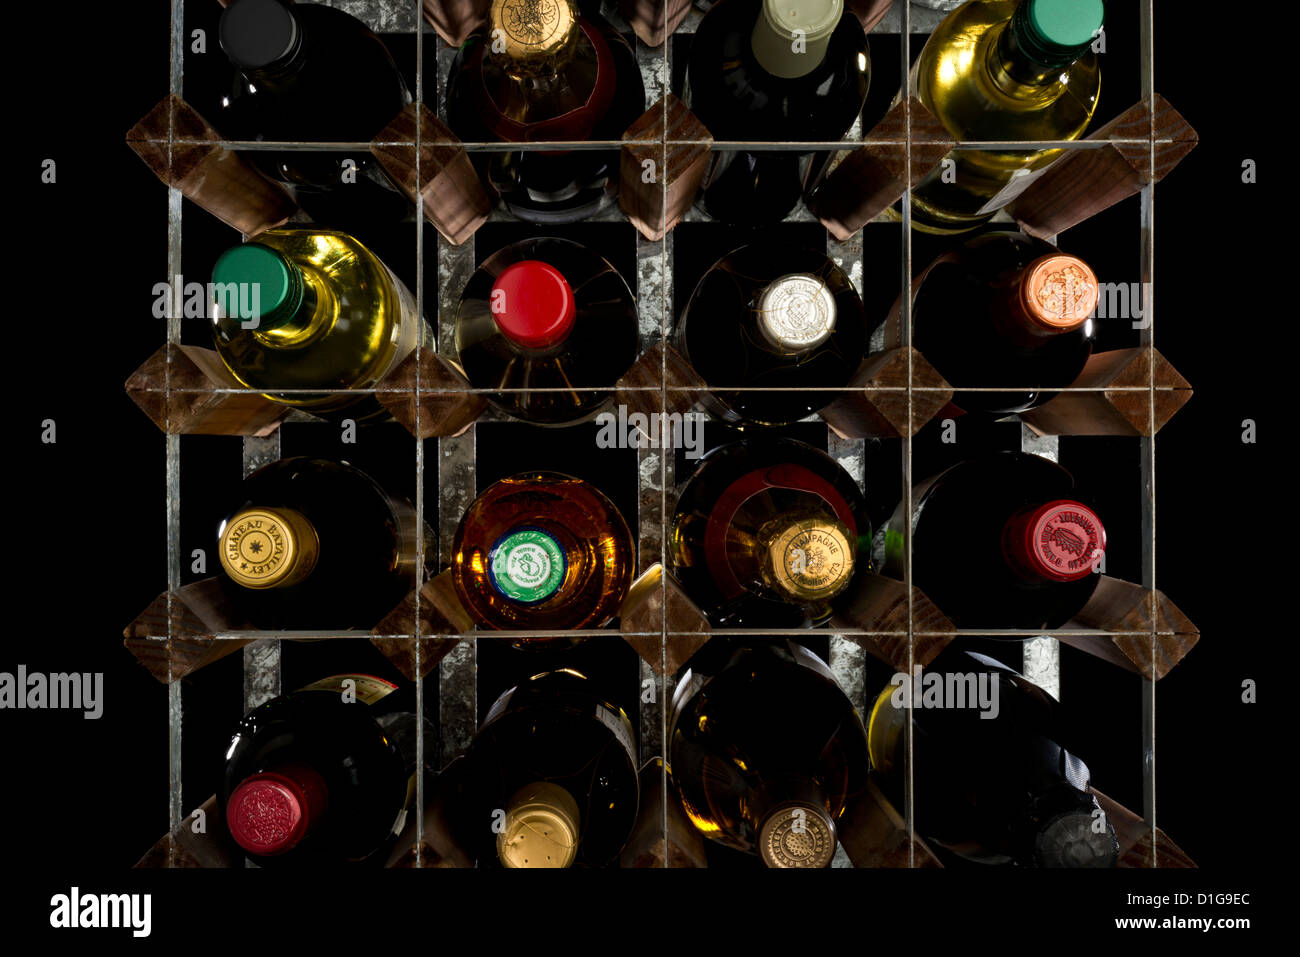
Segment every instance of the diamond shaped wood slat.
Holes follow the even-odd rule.
[[[914,96],[898,102],[867,136],[862,147],[837,153],[822,180],[811,192],[806,204],[837,240],[844,241],[901,198],[908,187],[916,186],[949,152],[956,143],[942,125]],[[907,110],[911,112],[911,155],[909,164],[907,120]]]
[[[412,103],[403,109],[373,140],[370,149],[390,179],[404,194],[421,208],[424,216],[448,242],[458,246],[467,241],[486,220],[491,211],[492,203],[463,146],[449,128],[423,104]]]
[[[126,143],[159,178],[220,220],[249,237],[284,223],[297,211],[297,204],[285,189],[262,176],[234,152],[220,145],[221,136],[198,112],[177,95],[167,95],[126,134]]]
[[[1026,233],[1039,238],[1050,238],[1140,191],[1146,185],[1162,180],[1197,144],[1199,138],[1185,118],[1157,93],[1150,99],[1141,101],[1085,138],[1089,141],[1107,143],[1096,149],[1070,149],[1007,208]],[[1115,139],[1147,140],[1142,144],[1106,142]],[[1151,164],[1154,149],[1154,177]]]

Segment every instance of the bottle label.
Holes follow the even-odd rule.
[[[355,701],[368,705],[372,705],[398,689],[396,684],[371,675],[349,673],[336,675],[321,679],[302,688],[303,691],[325,691],[343,694],[355,695]],[[353,685],[344,685],[349,680]]]
[[[621,712],[617,712],[601,704],[597,704],[595,715],[598,721],[609,729],[622,747],[626,750],[632,763],[636,766],[636,747],[629,721]]]
[[[496,590],[512,600],[528,603],[541,602],[553,596],[558,590],[567,570],[567,564],[563,550],[555,538],[540,529],[526,528],[512,531],[501,538],[492,548],[489,566],[490,577]]]

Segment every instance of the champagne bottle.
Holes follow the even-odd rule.
[[[859,366],[867,346],[868,326],[863,305],[848,276],[822,252],[806,249],[785,249],[766,244],[740,247],[717,262],[698,282],[676,328],[676,341],[693,368],[712,387],[707,404],[715,415],[731,421],[745,420],[760,424],[790,424],[817,411],[834,399],[834,393],[806,391],[845,386]],[[791,391],[749,392],[741,389],[779,389]]]
[[[449,74],[448,113],[450,128],[465,142],[617,141],[646,108],[644,86],[635,56],[628,41],[600,16],[580,11],[576,0],[492,0],[486,25],[458,50]],[[609,204],[617,192],[620,151],[616,148],[600,150],[529,150],[478,152],[474,156],[481,175],[496,189],[507,209],[521,219],[540,224],[570,223],[587,218]]]
[[[417,516],[408,502],[388,495],[373,479],[346,463],[297,457],[271,462],[248,477],[217,534],[223,586],[232,604],[255,626],[266,629],[335,630],[372,627],[423,580],[425,562],[417,550]],[[426,550],[434,539],[426,530]]]
[[[403,828],[414,789],[416,719],[413,690],[403,693],[394,684],[369,675],[345,674],[323,679],[289,694],[276,697],[249,712],[234,728],[226,755],[220,803],[229,834],[251,859],[260,865],[283,864],[306,866],[382,862],[388,845]]]
[[[363,22],[340,10],[316,3],[286,3],[281,0],[232,0],[222,14],[218,33],[222,49],[239,72],[232,95],[223,99],[223,115],[217,121],[225,133],[238,139],[317,143],[370,141],[412,100],[406,84],[385,45]],[[350,154],[275,150],[251,152],[249,157],[266,175],[294,186],[301,206],[316,220],[335,224],[370,219],[401,219],[411,204],[393,188],[367,149]]]
[[[575,242],[553,238],[536,238],[509,245],[486,259],[472,275],[463,292],[455,325],[455,341],[459,360],[473,388],[507,390],[487,396],[494,406],[520,419],[539,424],[563,424],[590,417],[607,402],[617,381],[637,359],[638,325],[634,299],[624,279],[605,259]]]
[[[467,753],[458,812],[461,846],[472,850],[480,865],[516,868],[604,867],[613,861],[627,840],[637,816],[639,785],[635,757],[636,737],[626,713],[603,697],[585,675],[567,668],[538,674],[502,694],[490,709]]]
[[[956,391],[952,402],[965,411],[1000,415],[1021,412],[1040,406],[1075,381],[1090,357],[1095,336],[1094,314],[1099,292],[1097,278],[1087,263],[1046,243],[1020,234],[999,232],[981,235],[946,253],[927,268],[914,285],[912,314],[913,344]],[[1023,387],[1016,391],[960,391],[964,388],[985,389],[1005,385]]]
[[[691,42],[684,100],[717,142],[839,142],[861,113],[870,82],[870,57],[866,36],[856,16],[843,16],[843,0],[720,0],[704,15]],[[781,150],[760,151],[716,149],[702,190],[702,206],[716,219],[734,224],[753,225],[779,221],[792,210],[827,159],[829,154]]]
[[[1097,513],[1081,499],[1070,472],[1050,460],[1020,452],[997,452],[960,463],[915,487],[912,494],[912,580],[958,628],[1032,629],[1061,627],[1085,606],[1097,585],[1099,568],[1106,546],[1106,531]],[[886,526],[884,573],[902,579],[904,575],[902,502]]]
[[[716,627],[793,628],[821,624],[831,616],[836,600],[859,572],[870,568],[869,544],[871,537],[864,498],[853,479],[830,456],[794,439],[744,441],[723,446],[706,454],[682,491],[671,523],[668,552],[672,571],[688,594]]]
[[[1045,867],[1112,867],[1119,850],[1113,826],[1105,819],[1090,788],[1090,770],[1082,760],[1058,744],[1058,703],[1046,692],[1006,666],[986,656],[951,647],[923,671],[921,688],[891,683],[878,694],[868,722],[871,763],[887,794],[901,807],[904,797],[906,703],[912,699],[913,745],[912,796],[917,831],[928,840],[962,858],[982,863]]]
[[[947,16],[931,35],[910,74],[910,90],[958,141],[1072,141],[1083,135],[1095,112],[1100,90],[1100,63],[1090,47],[1103,22],[1104,0],[970,0]],[[924,178],[911,192],[912,224],[922,232],[958,234],[981,225],[1025,190],[1063,151],[1058,148],[955,150],[948,157],[956,166],[949,176],[947,160]]]
[[[459,523],[453,542],[452,576],[456,592],[467,613],[483,626],[500,629],[533,629],[551,631],[602,626],[616,616],[631,584],[636,556],[630,531],[614,504],[595,487],[571,476],[548,472],[521,473],[492,484],[475,499]]]
[[[836,823],[850,799],[866,786],[868,767],[866,736],[860,717],[823,662],[796,643],[783,640],[726,641],[715,637],[709,644],[721,644],[722,666],[705,674],[689,669],[676,687],[670,721],[670,771],[688,817],[706,837],[730,847],[759,855],[769,867],[827,867],[837,845]]]
[[[212,329],[216,350],[231,373],[245,387],[261,390],[272,400],[316,414],[376,419],[387,414],[372,393],[357,390],[370,389],[416,347],[423,328],[413,297],[401,281],[365,245],[347,234],[328,230],[294,227],[264,231],[256,240],[227,250],[214,265],[213,282],[217,300]]]

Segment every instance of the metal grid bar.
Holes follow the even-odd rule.
[[[464,749],[477,724],[475,641],[463,641],[439,666],[441,750],[443,760]],[[445,565],[456,521],[477,492],[474,474],[475,431],[473,425],[462,437],[437,440],[439,559]],[[369,20],[381,33],[415,30],[435,43],[439,77],[446,75],[453,53],[423,20],[420,0],[410,0],[409,7],[370,0],[324,0]],[[474,266],[473,241],[459,248],[438,243],[439,322],[431,346],[448,348],[457,295]],[[658,282],[658,336],[665,341],[671,320],[671,234],[659,241],[658,276],[646,244],[638,243],[638,303]],[[638,456],[639,479],[651,481],[657,464],[659,508],[648,507],[639,524],[644,536],[658,532],[658,560],[667,564],[663,530],[674,483],[672,455]],[[168,592],[180,586],[179,522],[180,436],[166,436]],[[912,35],[929,32],[943,15],[898,0],[874,33],[898,32],[902,53],[900,84],[907,86]],[[245,705],[279,691],[278,636],[275,642],[261,641],[245,649]],[[1155,439],[1140,439],[1143,483],[1143,585],[1155,588]],[[182,821],[181,768],[181,684],[169,683],[169,820],[173,828]],[[843,636],[891,633],[843,630],[832,639],[832,664],[855,705],[865,707],[862,651]],[[1153,350],[1154,187],[1142,190],[1142,280],[1146,296],[1142,344]],[[1026,638],[1026,662],[1041,684],[1059,680],[1059,644],[1024,632],[960,630],[956,634]],[[1144,814],[1155,838],[1155,786],[1154,683],[1143,681]],[[663,751],[672,681],[659,678],[658,709],[642,714],[643,758]],[[650,103],[667,91],[671,72],[671,40],[656,53],[636,43]],[[168,267],[171,278],[180,272],[182,203],[179,189],[168,188]],[[1153,90],[1153,0],[1141,0],[1142,93],[1149,97]],[[171,91],[180,95],[184,48],[184,0],[172,0]],[[828,249],[862,289],[861,233],[847,244],[828,244]],[[963,141],[956,148],[1051,147],[1070,150],[1099,148],[1102,144],[1085,141],[1014,143]],[[863,443],[841,443],[831,434],[831,452],[861,482]],[[909,193],[902,203],[902,289],[910,288],[912,257]],[[280,454],[278,432],[272,445],[266,440],[245,440],[245,471]],[[237,149],[368,149],[370,144],[231,143]],[[904,513],[911,513],[913,440],[902,440]],[[906,823],[913,836],[912,739],[909,720],[906,733]],[[424,518],[424,447],[416,440],[417,515]],[[917,639],[936,633],[917,630],[910,595],[908,625],[910,669]],[[416,42],[416,103],[423,103],[423,42]],[[852,146],[864,140],[857,123],[841,143],[820,144],[828,148]],[[905,582],[911,583],[910,523],[904,528]],[[910,341],[910,298],[902,297],[903,345]],[[789,631],[716,629],[715,634],[791,635]],[[472,152],[519,148],[520,144],[465,144]],[[179,317],[171,316],[166,327],[168,343],[180,342]],[[809,149],[810,143],[757,143],[766,149]],[[1063,628],[1057,633],[1104,636],[1129,633]],[[416,228],[416,263],[424,263],[423,224]],[[439,84],[436,113],[446,120],[445,84]],[[1027,437],[1021,446],[1044,455],[1053,449]],[[1153,381],[1130,391],[1148,391],[1153,422],[1156,386]],[[423,315],[423,268],[417,270],[416,300]],[[1153,175],[1157,138],[1132,140],[1149,148]],[[578,150],[621,144],[617,142],[560,144]],[[691,32],[701,13],[695,9],[677,32]],[[909,115],[903,141],[910,155],[913,140]],[[661,369],[660,397],[666,402],[670,388]],[[813,220],[802,204],[790,220]],[[598,220],[623,221],[617,210],[608,210]],[[417,756],[425,752],[422,722],[417,737]],[[908,404],[914,408],[914,393],[931,391],[909,385]],[[692,209],[685,221],[708,221]],[[671,631],[660,630],[662,655]],[[494,210],[491,221],[510,220],[510,216]],[[312,637],[356,637],[355,632],[326,636],[310,632]],[[714,142],[715,149],[751,144]],[[1154,644],[1158,634],[1154,623],[1146,634]],[[523,144],[523,149],[556,147],[550,144]],[[417,701],[422,709],[423,685],[417,682]],[[680,141],[662,141],[665,164],[668,147]],[[647,325],[642,346],[653,340]],[[247,632],[217,637],[246,638]],[[184,140],[169,137],[169,147]],[[642,565],[654,558],[645,552]],[[1071,388],[1060,391],[1101,391]],[[482,421],[500,418],[489,413]]]

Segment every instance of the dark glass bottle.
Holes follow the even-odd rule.
[[[779,248],[772,245],[750,245],[739,248],[718,261],[697,284],[676,328],[677,343],[696,372],[710,385],[710,412],[727,420],[776,425],[793,423],[819,410],[834,398],[834,393],[807,390],[845,387],[863,360],[869,334],[863,303],[848,276],[822,251]],[[778,389],[791,391],[748,392],[741,389]]]
[[[843,0],[720,0],[705,14],[691,42],[684,100],[717,142],[839,142],[862,111],[870,82],[870,58],[866,35],[854,14],[843,15]],[[702,190],[702,203],[713,218],[734,224],[751,225],[779,221],[794,208],[805,189],[810,187],[830,154],[779,150],[716,150]]]
[[[532,143],[550,141],[617,141],[646,108],[644,86],[632,47],[622,35],[594,12],[581,12],[575,0],[493,0],[486,25],[467,40],[457,53],[449,73],[448,116],[450,127],[463,142]],[[521,219],[540,224],[567,223],[585,219],[609,204],[616,195],[620,152],[617,148],[602,150],[526,150],[473,153],[480,174],[498,192],[505,207]]]
[[[868,766],[866,735],[860,717],[823,662],[797,643],[784,640],[730,641],[719,636],[705,651],[720,667],[702,673],[689,669],[677,686],[670,723],[670,772],[688,816],[706,836],[727,846],[759,855],[769,867],[825,867],[834,855],[837,838],[836,822],[851,798],[866,786]]]
[[[252,625],[265,629],[334,630],[372,627],[424,579],[425,563],[417,550],[417,516],[408,502],[388,495],[373,479],[346,463],[299,457],[278,460],[254,472],[244,482],[235,505],[217,531],[223,587],[232,604]],[[426,549],[434,538],[426,531]]]
[[[671,523],[668,553],[672,571],[688,594],[716,627],[793,628],[821,624],[829,618],[837,600],[858,574],[870,569],[870,529],[863,495],[847,472],[825,453],[793,439],[743,441],[716,448],[704,457],[682,491]]]
[[[1041,867],[1112,867],[1119,853],[1116,835],[1090,790],[1090,770],[1082,760],[1058,744],[1058,704],[1049,694],[1006,666],[986,656],[951,647],[923,671],[919,689],[914,683],[888,685],[877,697],[868,722],[871,763],[887,794],[901,807],[904,796],[906,703],[912,700],[913,750],[912,791],[917,832],[934,844],[973,862]],[[962,689],[960,701],[951,690],[940,697],[937,688]]]
[[[220,803],[228,833],[252,860],[262,865],[320,866],[354,863],[382,863],[385,850],[404,826],[416,771],[414,695],[371,675],[336,675],[265,703],[248,713],[234,729],[226,756]]]
[[[324,5],[305,3],[286,4],[280,0],[233,0],[221,15],[219,34],[222,49],[238,71],[235,87],[218,122],[226,135],[245,140],[317,143],[370,141],[411,101],[410,93],[386,46],[363,22],[345,12]],[[270,177],[294,186],[299,203],[315,220],[343,226],[365,220],[402,218],[411,204],[394,189],[367,150],[351,153],[274,150],[249,152],[248,158]],[[347,182],[345,160],[355,163],[355,182]]]
[[[456,813],[460,844],[476,857],[480,866],[516,868],[604,867],[612,862],[628,839],[637,816],[639,788],[634,730],[625,712],[605,699],[588,678],[571,668],[537,674],[504,693],[491,707],[466,755]]]
[[[1106,547],[1106,533],[1100,517],[1081,498],[1070,472],[1046,458],[1019,452],[998,452],[957,464],[913,489],[912,560],[913,585],[921,589],[958,628],[1029,629],[1061,627],[1085,606],[1097,585],[1099,566]],[[902,502],[886,527],[884,573],[901,579],[904,571]]]
[[[1003,415],[1029,410],[1055,397],[1055,390],[1072,385],[1090,357],[1095,336],[1095,313],[1099,288],[1095,274],[1082,259],[1064,254],[1048,243],[1015,233],[998,232],[981,235],[941,256],[916,279],[913,295],[913,344],[956,391],[952,402],[965,411]],[[1022,387],[1016,391],[960,391],[964,388],[986,389],[1000,386]]]
[[[592,416],[608,401],[615,383],[635,361],[638,349],[638,326],[635,302],[625,280],[605,259],[575,242],[554,238],[536,238],[509,245],[487,258],[470,278],[462,295],[454,333],[460,363],[472,387],[509,390],[487,396],[494,406],[518,418],[538,424],[564,424]]]
[[[635,555],[631,533],[614,504],[595,487],[579,479],[557,473],[537,472],[516,475],[492,484],[478,496],[462,518],[454,537],[452,577],[456,592],[467,612],[480,624],[497,629],[532,629],[552,631],[601,626],[617,615],[633,578]],[[554,640],[538,638],[529,642],[545,642]]]

